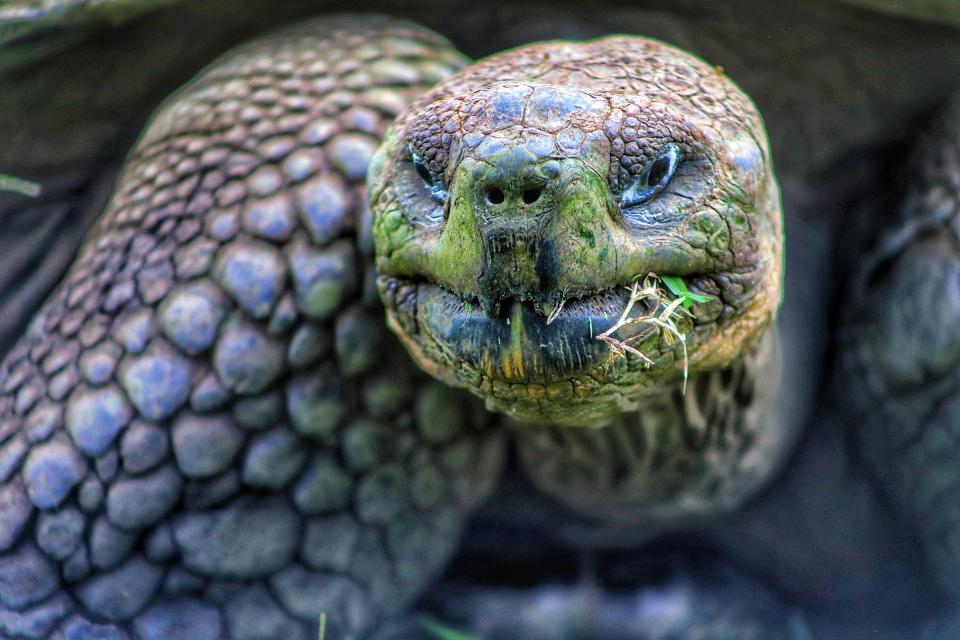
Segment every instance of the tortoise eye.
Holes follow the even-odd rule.
[[[650,201],[668,185],[676,170],[681,158],[680,148],[675,144],[671,143],[664,146],[645,171],[640,174],[636,178],[621,195],[620,200],[621,207],[626,209],[640,206]]]
[[[411,160],[418,175],[421,179],[431,197],[440,202],[444,201],[446,194],[446,189],[440,180],[426,165],[422,158],[415,152],[411,150]]]

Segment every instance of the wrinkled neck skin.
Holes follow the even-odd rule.
[[[685,395],[675,386],[638,400],[638,410],[620,415],[602,429],[573,429],[569,427],[516,424],[513,430],[522,468],[537,488],[587,519],[564,524],[571,541],[579,545],[634,546],[640,541],[678,529],[694,529],[711,523],[717,517],[740,508],[774,479],[792,454],[800,433],[800,424],[778,409],[783,377],[781,351],[776,330],[771,330],[741,359],[725,368],[690,377]]]

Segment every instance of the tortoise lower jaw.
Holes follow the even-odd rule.
[[[610,365],[623,363],[598,336],[615,324],[627,303],[630,293],[625,287],[607,290],[567,301],[559,312],[549,319],[536,311],[531,302],[508,301],[502,304],[498,315],[492,317],[483,306],[434,283],[404,281],[382,275],[379,282],[381,294],[390,312],[394,315],[405,343],[415,343],[418,348],[411,350],[421,363],[431,373],[449,381],[459,378],[459,386],[475,386],[463,381],[483,379],[517,385],[546,385],[590,378],[596,381],[608,380]]]

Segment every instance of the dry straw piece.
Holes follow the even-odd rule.
[[[649,333],[642,332],[623,339],[617,338],[614,334],[622,328],[629,325],[645,325],[651,328],[671,346],[679,342],[682,348],[683,362],[683,393],[685,393],[688,376],[688,356],[685,336],[675,322],[685,315],[693,319],[693,315],[689,310],[693,302],[708,302],[712,297],[691,292],[680,277],[662,276],[649,272],[640,285],[639,276],[634,278],[632,286],[628,288],[630,296],[618,320],[606,331],[596,336],[596,339],[606,343],[615,354],[626,357],[627,352],[639,358],[648,369],[655,362],[630,344],[649,337]],[[631,317],[630,313],[638,302],[652,302],[652,309],[649,313]],[[669,293],[675,296],[672,300]]]

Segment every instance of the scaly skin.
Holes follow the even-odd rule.
[[[725,368],[741,359],[771,324],[781,297],[783,224],[763,124],[748,98],[717,70],[671,46],[637,37],[612,37],[585,43],[543,43],[497,55],[468,68],[427,93],[402,114],[373,162],[369,180],[380,287],[391,324],[421,366],[436,377],[486,398],[489,407],[528,422],[605,426],[619,413],[636,410],[652,395],[661,394],[681,377],[684,365],[680,343],[668,344],[650,330],[634,346],[655,362],[649,370],[638,357],[619,358],[594,337],[612,325],[626,304],[626,286],[649,273],[684,277],[694,290],[714,297],[693,307],[693,319],[682,322],[692,374]],[[676,172],[658,195],[638,207],[626,206],[630,191],[671,144],[680,157]],[[562,304],[551,324],[546,318]]]
[[[367,16],[318,20],[255,43],[217,63],[160,110],[129,157],[113,198],[66,277],[0,368],[0,637],[138,638],[312,638],[320,612],[328,614],[331,633],[364,634],[405,607],[431,579],[455,546],[463,515],[496,477],[500,456],[499,437],[481,428],[485,415],[419,375],[383,326],[369,267],[369,218],[362,187],[367,163],[388,123],[408,100],[465,63],[440,37],[409,24]]]

